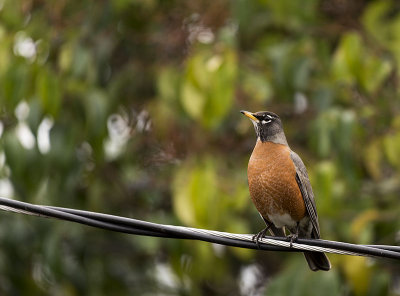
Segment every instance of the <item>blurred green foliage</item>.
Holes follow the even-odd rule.
[[[264,226],[248,196],[246,167],[255,139],[252,124],[237,111],[272,110],[282,116],[288,141],[306,163],[315,193],[323,238],[358,243],[399,244],[400,140],[400,95],[398,90],[400,55],[400,7],[397,1],[288,0],[216,1],[96,1],[0,0],[0,195],[35,203],[91,210],[158,222],[244,233],[255,233]],[[257,295],[265,293],[269,295],[399,295],[399,266],[392,261],[330,255],[334,268],[328,273],[310,273],[301,254],[269,253],[223,247],[201,242],[138,237],[113,233],[57,221],[0,213],[0,295],[151,295],[155,294],[174,295]]]

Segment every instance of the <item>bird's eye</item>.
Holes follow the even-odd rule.
[[[263,124],[267,124],[271,122],[272,120],[271,119],[267,120],[263,119],[261,122]]]

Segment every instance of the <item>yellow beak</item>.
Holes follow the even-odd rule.
[[[252,121],[259,122],[259,121],[253,114],[253,113],[243,110],[240,111],[240,112],[251,119]]]

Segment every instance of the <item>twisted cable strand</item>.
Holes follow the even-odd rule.
[[[323,252],[343,255],[383,257],[400,260],[400,246],[376,245],[358,245],[334,241],[299,238],[291,244],[286,237],[273,237],[267,236],[260,239],[258,246],[253,240],[253,236],[248,234],[239,234],[180,226],[159,224],[140,220],[112,215],[74,209],[57,207],[36,205],[6,198],[0,197],[0,210],[8,211],[25,214],[49,218],[54,218],[118,232],[140,235],[169,238],[199,240],[231,246],[244,248],[274,251],[294,252],[311,251]]]

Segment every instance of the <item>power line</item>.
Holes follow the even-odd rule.
[[[159,224],[130,218],[74,209],[49,206],[37,205],[6,198],[0,197],[0,209],[13,212],[49,218],[55,218],[98,228],[119,232],[131,234],[166,238],[198,240],[230,246],[252,249],[258,249],[269,251],[298,252],[309,251],[317,251],[344,255],[367,256],[381,257],[400,260],[400,247],[387,245],[360,245],[328,240],[298,238],[290,248],[290,243],[287,238],[267,236],[261,239],[258,247],[252,239],[252,235],[246,234],[238,234],[194,228],[179,226]]]

